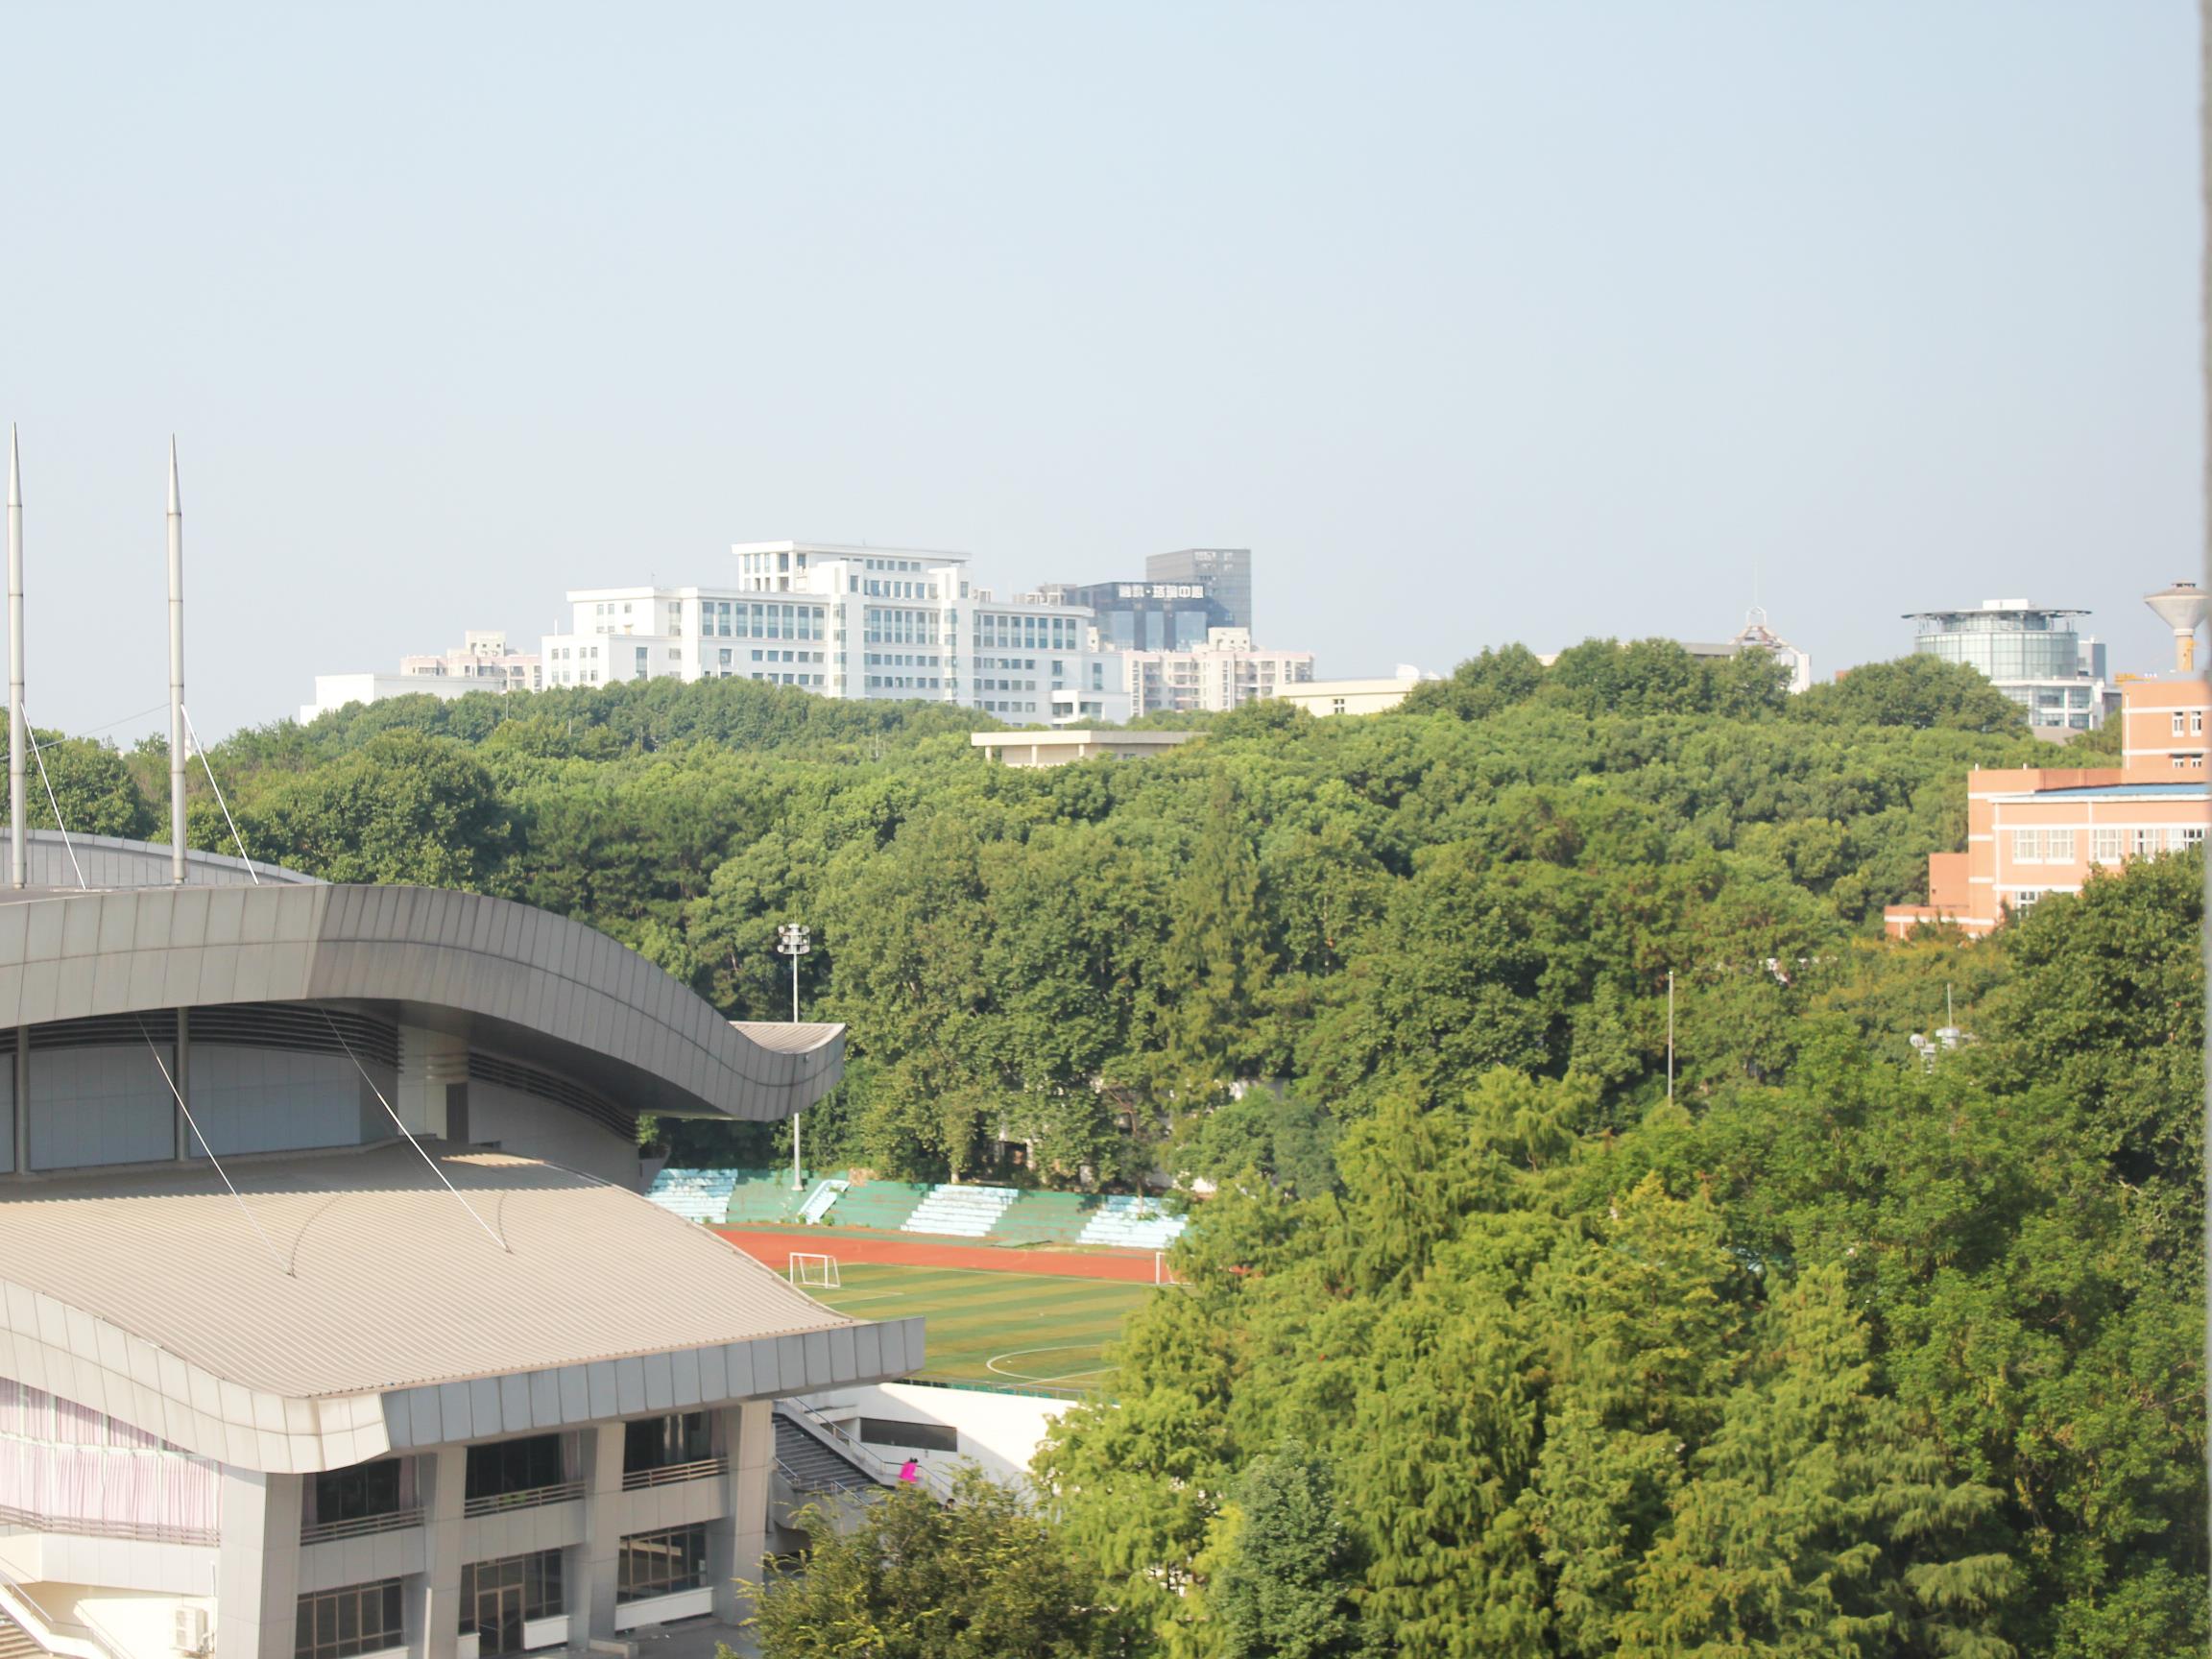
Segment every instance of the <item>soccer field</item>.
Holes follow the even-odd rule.
[[[841,1268],[841,1288],[807,1292],[833,1309],[862,1318],[884,1319],[920,1315],[926,1319],[926,1365],[918,1375],[926,1379],[1004,1384],[1041,1384],[1090,1391],[1110,1390],[1113,1373],[1101,1350],[1118,1334],[1124,1316],[1156,1292],[1149,1286],[1008,1272],[857,1263]]]

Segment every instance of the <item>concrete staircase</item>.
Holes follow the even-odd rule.
[[[0,1659],[47,1659],[48,1650],[26,1630],[4,1612],[0,1610]]]
[[[774,1417],[776,1459],[796,1491],[805,1494],[836,1493],[872,1490],[879,1484],[874,1478],[798,1425],[779,1413]],[[14,1659],[4,1648],[0,1648],[0,1659]]]

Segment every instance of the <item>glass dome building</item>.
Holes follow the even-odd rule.
[[[2083,731],[2102,724],[2106,701],[2103,644],[2080,634],[2075,618],[2089,614],[2083,610],[2032,605],[2024,599],[1984,600],[1979,609],[1906,613],[1916,625],[1915,653],[1973,666],[2027,709],[2030,725]]]

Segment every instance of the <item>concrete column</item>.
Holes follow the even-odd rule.
[[[18,1026],[15,1031],[16,1041],[12,1062],[14,1090],[13,1129],[13,1171],[19,1177],[28,1175],[30,1168],[30,1139],[31,1106],[29,1050],[30,1027]]]
[[[237,1469],[227,1465],[223,1468],[223,1499],[217,1570],[214,1643],[221,1659],[290,1659],[296,1648],[302,1477]]]
[[[187,1106],[190,1100],[188,1010],[180,1006],[175,1012],[177,1025],[172,1063],[172,1074],[176,1092]],[[183,1111],[180,1109],[172,1112],[175,1161],[186,1162],[191,1154],[192,1132]]]
[[[409,1643],[423,1659],[454,1659],[462,1613],[459,1591],[463,1555],[462,1542],[467,1455],[465,1445],[441,1447],[417,1458],[418,1497],[425,1515],[424,1571],[407,1584]]]
[[[582,1454],[586,1482],[586,1539],[575,1552],[577,1569],[570,1593],[570,1646],[583,1647],[587,1640],[614,1641],[616,1581],[621,1533],[621,1507],[624,1445],[624,1425],[614,1421],[582,1431]]]
[[[720,1518],[709,1524],[708,1535],[709,1568],[715,1594],[714,1612],[720,1618],[733,1621],[750,1615],[752,1599],[739,1590],[736,1580],[758,1581],[768,1545],[768,1500],[774,1457],[773,1403],[760,1399],[717,1410],[717,1440],[729,1461],[723,1483]]]

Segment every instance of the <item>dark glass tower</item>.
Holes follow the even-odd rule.
[[[1251,550],[1247,548],[1193,548],[1147,556],[1145,572],[1148,583],[1202,583],[1227,618],[1222,625],[1252,629]]]

